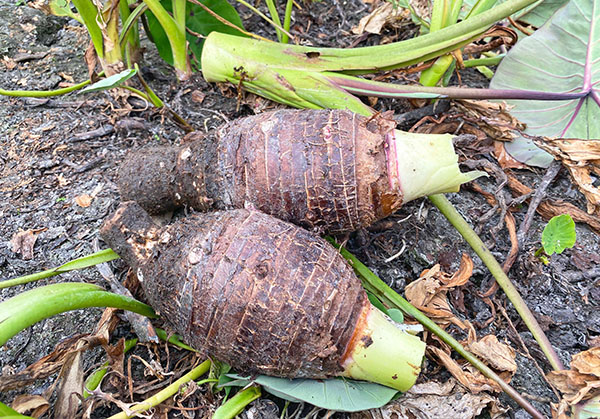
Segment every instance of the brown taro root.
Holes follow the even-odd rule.
[[[192,215],[163,228],[154,224],[146,212],[137,203],[129,202],[122,205],[104,224],[101,231],[102,238],[135,270],[149,302],[168,323],[172,331],[179,333],[193,347],[230,364],[239,372],[258,373],[283,377],[323,378],[338,375],[377,382],[401,390],[410,389],[418,376],[425,346],[419,338],[407,333],[409,326],[397,324],[371,305],[352,269],[330,244],[299,227],[259,212],[244,209]]]
[[[118,181],[123,200],[135,200],[150,213],[160,213],[184,205],[200,210],[238,208],[255,208],[284,220],[321,232],[341,233],[364,227],[392,213],[407,201],[430,194],[457,191],[460,184],[477,177],[479,172],[463,173],[459,170],[450,135],[430,135],[410,133],[394,130],[394,122],[382,117],[371,119],[343,110],[279,110],[235,120],[206,136],[177,147],[157,147],[139,151],[130,155],[121,167]]]

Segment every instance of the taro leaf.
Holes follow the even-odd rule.
[[[542,234],[542,245],[546,254],[551,255],[555,253],[560,254],[567,248],[571,248],[575,244],[576,238],[575,223],[569,214],[562,214],[551,219],[545,227]]]
[[[388,403],[399,391],[378,384],[339,378],[335,378],[323,380],[299,379],[287,379],[260,375],[253,379],[245,378],[235,374],[227,374],[234,379],[229,385],[233,384],[243,386],[251,382],[257,383],[270,393],[280,398],[294,402],[303,401],[324,409],[348,412],[353,412],[381,407]]]
[[[490,87],[497,89],[528,89],[548,92],[581,93],[581,98],[561,101],[507,100],[506,102],[513,106],[511,113],[527,125],[526,134],[550,137],[584,139],[596,139],[600,137],[600,91],[596,85],[600,82],[600,0],[571,0],[567,5],[557,11],[551,19],[531,36],[517,43],[501,62],[491,83]],[[533,147],[524,155],[514,154],[514,147],[528,146],[522,139],[506,148],[518,160],[542,158],[545,167],[551,160],[550,155]]]
[[[558,9],[568,2],[568,0],[544,0],[533,5],[517,13],[515,18],[520,21],[538,28],[542,26]]]
[[[238,36],[246,36],[245,34],[221,22],[206,11],[202,7],[187,1],[186,6],[186,28],[201,35],[205,36],[214,31],[225,33]],[[170,45],[167,36],[162,27],[152,12],[148,10],[145,14],[147,18],[148,25],[148,29],[162,59],[172,65],[173,59]],[[202,3],[212,11],[231,23],[243,29],[243,23],[236,10],[225,0],[201,0]],[[189,47],[194,56],[191,63],[197,68],[200,69],[200,60],[204,39],[197,37],[186,31],[186,38],[189,43]],[[172,13],[172,0],[162,0],[161,5],[170,13]]]
[[[515,20],[517,20],[523,23],[531,25],[537,28],[541,27],[559,8],[568,2],[568,0],[544,0],[535,3],[530,6],[515,13],[511,17]],[[468,14],[471,9],[478,1],[476,0],[464,0],[464,5],[460,15],[463,19]],[[499,4],[505,2],[501,0],[497,2]]]
[[[97,82],[81,90],[81,93],[86,93],[104,90],[110,89],[118,86],[127,80],[135,75],[137,71],[136,69],[128,69],[116,74],[112,75]]]

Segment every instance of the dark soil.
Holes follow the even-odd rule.
[[[167,115],[131,99],[126,102],[101,92],[87,95],[72,94],[48,99],[0,98],[0,279],[4,280],[56,266],[104,247],[99,241],[98,230],[105,217],[119,205],[119,195],[115,183],[117,167],[129,150],[147,145],[176,144],[185,134]],[[548,402],[556,399],[525,353],[524,348],[499,313],[486,327],[482,327],[493,313],[478,295],[492,286],[491,275],[447,221],[427,200],[418,200],[368,230],[362,230],[349,237],[348,248],[385,281],[400,291],[424,270],[439,262],[447,273],[456,271],[463,252],[473,255],[475,270],[470,282],[461,289],[464,305],[457,315],[474,323],[479,337],[492,333],[516,348],[519,369],[512,382],[516,389],[530,396],[533,404],[545,414],[550,415]],[[552,344],[567,365],[572,355],[590,347],[590,339],[600,336],[600,294],[598,287],[599,238],[586,225],[577,225],[577,246],[551,258],[547,267],[534,257],[545,221],[536,213],[529,235],[509,275],[544,328]],[[73,20],[52,17],[10,0],[0,0],[0,57],[6,57],[1,63],[0,86],[6,89],[55,90],[62,81],[82,81],[88,76],[83,57],[88,40],[85,30]],[[248,103],[236,110],[236,89],[222,90],[203,81],[201,74],[195,74],[189,82],[178,84],[171,69],[158,58],[152,45],[148,44],[142,73],[163,100],[198,130],[206,131],[236,117],[250,114],[252,109],[277,106],[248,96]],[[14,337],[0,351],[2,375],[16,373],[46,355],[63,339],[94,330],[103,310],[87,309],[55,316]],[[296,13],[294,30],[301,35],[302,43],[331,46],[349,46],[357,40],[348,31],[369,8],[357,0],[341,3],[329,1],[303,5],[303,12]],[[483,223],[479,220],[491,209],[481,194],[464,187],[460,194],[449,194],[449,198],[470,224],[478,228],[500,262],[505,261],[511,244],[506,229],[491,233],[500,222],[499,211]],[[497,305],[504,306],[531,355],[546,372],[551,368],[528,331],[500,290],[492,299]],[[549,188],[545,197],[550,200],[560,198],[585,209],[584,201],[563,170]],[[30,260],[12,251],[10,239],[21,230],[34,230],[38,237]],[[44,284],[67,281],[83,281],[108,287],[99,270],[92,268],[44,280]],[[20,394],[40,394],[53,383],[55,376],[0,395],[0,401],[9,404]],[[253,417],[279,417],[282,401],[274,403],[265,400],[254,405]],[[104,350],[97,348],[83,354],[86,370],[105,361]],[[524,183],[535,189],[544,172],[524,171],[518,174]],[[483,189],[493,194],[511,195],[506,188],[498,190],[495,178],[477,181]],[[377,102],[380,110],[393,109],[401,113],[411,108],[409,102]],[[526,417],[525,413],[504,395],[499,397],[511,417]],[[446,380],[447,374],[435,369],[432,361],[420,380]],[[409,24],[387,32],[385,36],[411,37],[416,29]],[[0,290],[2,300],[41,284],[33,284]],[[250,30],[265,31],[253,15],[242,10]],[[122,322],[113,337],[134,337],[127,323]],[[207,412],[219,403],[209,396],[196,404]],[[113,272],[122,279],[127,268],[119,261],[112,264]],[[119,410],[114,406],[94,412],[93,417],[104,417]],[[524,205],[513,213],[519,227],[528,206]],[[85,194],[93,197],[89,206],[80,206],[75,198]],[[359,45],[377,44],[383,37],[371,35]],[[143,358],[158,348],[143,347],[135,350]],[[143,377],[143,364],[133,360],[134,374]],[[480,85],[486,81],[474,73],[469,85]],[[404,253],[389,263],[384,260],[399,251],[406,244]],[[183,355],[172,348],[171,367]],[[459,338],[466,338],[457,330],[449,329]],[[158,358],[165,361],[164,345]]]

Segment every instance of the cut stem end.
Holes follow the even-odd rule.
[[[454,150],[452,142],[452,136],[448,134],[427,134],[411,133],[398,130],[394,130],[387,134],[386,138],[387,146],[388,169],[390,180],[390,185],[393,189],[399,188],[403,195],[403,203],[428,195],[452,192],[458,192],[461,185],[486,174],[480,171],[461,172],[458,165],[458,157]]]
[[[414,385],[420,372],[425,349],[425,344],[417,337],[410,334],[399,324],[395,322],[370,304],[365,304],[358,327],[361,328],[354,337],[343,365],[344,371],[342,375],[350,378],[378,383],[404,392]]]

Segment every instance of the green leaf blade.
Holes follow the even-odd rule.
[[[393,389],[378,384],[339,378],[335,378],[323,380],[305,379],[290,379],[260,375],[253,379],[245,380],[241,376],[234,374],[228,374],[227,376],[236,380],[244,380],[243,382],[236,381],[237,385],[252,381],[260,385],[268,392],[286,400],[296,402],[303,401],[324,409],[347,412],[353,412],[381,407],[388,403],[398,392]]]
[[[537,101],[533,100],[507,101],[513,108],[510,112],[528,126],[526,132],[531,135],[561,138],[595,139],[600,138],[600,125],[596,124],[600,117],[600,103],[593,98],[600,94],[597,84],[600,79],[600,0],[571,0],[567,5],[557,11],[550,20],[531,36],[521,41],[508,53],[499,66],[490,86],[496,89],[519,89],[523,88],[548,92],[588,92],[584,98],[567,101]]]
[[[545,251],[549,256],[555,253],[560,254],[566,249],[571,248],[575,244],[576,238],[575,223],[569,214],[562,214],[551,219],[545,227],[542,234],[542,245]]]
[[[119,73],[100,80],[97,82],[81,90],[81,93],[86,93],[100,91],[110,89],[118,86],[135,75],[138,71],[135,69],[127,69]]]

